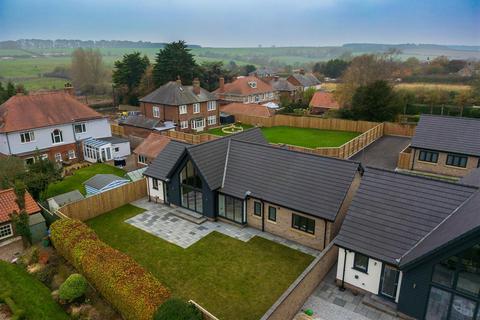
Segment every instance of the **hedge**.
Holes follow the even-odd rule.
[[[57,251],[76,267],[90,282],[122,315],[126,319],[151,320],[157,308],[170,297],[170,292],[153,276],[127,255],[112,248],[100,240],[92,229],[80,221],[71,219],[61,219],[51,224],[51,239]]]

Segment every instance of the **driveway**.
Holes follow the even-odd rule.
[[[369,166],[386,169],[393,170],[397,167],[398,154],[410,144],[411,138],[407,137],[387,136],[383,136],[367,147],[349,159],[356,161],[361,162],[364,167]]]

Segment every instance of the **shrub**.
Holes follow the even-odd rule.
[[[112,248],[98,239],[95,233],[86,225],[78,220],[62,219],[51,224],[51,240],[58,252],[77,268],[104,297],[127,319],[151,320],[158,306],[170,297],[169,291],[154,277],[128,256]]]
[[[154,320],[202,320],[202,315],[200,311],[193,305],[182,300],[177,298],[171,298],[159,307],[157,311],[154,316]]]
[[[71,302],[85,295],[88,285],[87,280],[80,274],[71,274],[66,280],[59,288],[59,298],[68,302]]]

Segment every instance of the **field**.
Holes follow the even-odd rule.
[[[414,91],[419,89],[428,90],[454,91],[458,92],[470,90],[471,86],[467,85],[455,84],[438,84],[422,83],[418,82],[420,83],[403,83],[395,85],[396,90],[397,89],[401,89],[410,90]]]
[[[87,224],[92,227],[102,240],[113,247],[129,255],[149,271],[171,290],[174,296],[196,301],[220,319],[233,320],[242,320],[259,319],[307,266],[313,259],[313,257],[260,237],[253,237],[247,243],[216,232],[211,233],[186,249],[177,246],[132,226],[123,221],[140,213],[144,210],[129,204],[87,221]]]
[[[67,315],[55,301],[51,297],[50,290],[40,282],[21,268],[17,266],[0,260],[0,292],[7,292],[14,301],[17,307],[21,309],[25,312],[25,319],[46,320],[66,320],[70,318]]]

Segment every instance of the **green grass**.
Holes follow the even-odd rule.
[[[69,82],[69,80],[57,78],[43,77],[41,78],[37,78],[19,81],[20,82],[24,85],[28,92],[29,91],[33,91],[41,89],[59,89],[64,88],[65,83]]]
[[[87,167],[85,167],[75,171],[73,175],[64,178],[63,180],[50,185],[47,190],[45,195],[45,199],[61,194],[75,190],[79,190],[82,194],[86,195],[85,188],[82,183],[97,174],[114,174],[124,178],[125,171],[121,169],[105,164],[101,163],[97,163]]]
[[[219,127],[217,128],[209,129],[207,132],[207,133],[220,136],[224,136],[228,135],[228,133],[224,133],[222,130],[223,127]],[[245,124],[240,124],[242,125],[237,124],[234,126],[239,126],[243,127],[244,130],[248,129],[253,127],[253,125]]]
[[[7,291],[18,307],[25,312],[26,319],[45,320],[57,320],[70,319],[62,309],[51,297],[50,290],[35,278],[19,267],[0,260],[0,292]]]
[[[327,130],[304,128],[300,128],[284,126],[276,126],[274,127],[267,127],[261,128],[263,134],[268,142],[293,145],[309,148],[328,147],[338,147],[361,134],[357,132]],[[209,129],[208,133],[223,136],[228,135],[221,131],[221,128]],[[252,128],[251,125],[241,124],[244,129]]]
[[[313,257],[260,237],[256,237],[245,243],[214,231],[187,249],[179,247],[125,223],[125,220],[145,211],[131,205],[127,205],[87,221],[87,224],[95,230],[101,239],[113,247],[126,253],[147,269],[172,291],[173,296],[185,299],[193,299],[221,319],[242,320],[259,319],[308,265],[312,261]]]

